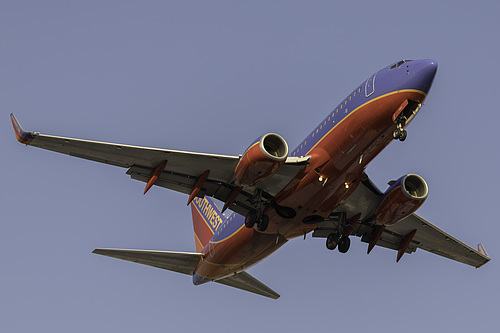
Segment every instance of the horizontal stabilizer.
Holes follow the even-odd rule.
[[[138,263],[189,275],[193,275],[202,256],[202,253],[173,252],[169,251],[130,250],[126,249],[102,249],[98,248],[93,251],[93,253],[107,256]],[[275,299],[281,296],[246,272],[242,272],[235,275],[216,281],[215,282],[261,295]]]
[[[220,280],[216,280],[215,282],[229,286],[247,291],[264,296],[274,299],[279,299],[280,295],[270,288],[249,274],[245,272],[241,272],[232,276],[224,278]]]
[[[196,269],[202,255],[199,253],[173,252],[165,251],[133,250],[119,249],[95,249],[93,253],[107,256],[129,261],[151,266],[176,272],[189,275],[192,275]]]

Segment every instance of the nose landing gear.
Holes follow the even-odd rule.
[[[404,141],[406,139],[407,135],[407,131],[402,128],[402,124],[400,123],[398,123],[396,128],[393,133],[393,138],[397,140],[398,138],[400,141]]]

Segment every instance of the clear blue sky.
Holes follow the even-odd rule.
[[[249,1],[0,1],[1,66],[0,71],[0,148],[2,153],[0,199],[0,331],[5,332],[162,332],[275,331],[300,332],[341,330],[398,332],[445,331],[491,331],[500,324],[498,315],[499,289],[498,200],[500,156],[498,147],[499,43],[498,1]],[[95,140],[214,153],[239,154],[258,136],[271,131],[281,134],[293,147],[350,91],[377,70],[400,59],[434,58],[440,66],[434,84],[423,109],[409,127],[406,142],[393,142],[366,170],[383,191],[388,181],[410,172],[421,174],[429,184],[430,194],[419,214],[471,246],[482,241],[493,260],[479,270],[419,250],[395,264],[395,252],[379,248],[366,255],[366,244],[354,238],[347,254],[326,251],[323,239],[295,239],[249,272],[283,295],[276,301],[215,284],[194,287],[187,276],[92,254],[93,248],[102,247],[195,251],[190,211],[186,204],[187,196],[156,187],[143,196],[144,184],[129,178],[122,169],[20,145],[15,139],[8,114],[14,112],[26,130]]]

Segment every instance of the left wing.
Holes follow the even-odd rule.
[[[208,176],[197,196],[209,195],[225,202],[234,188],[234,171],[239,161],[240,156],[210,154],[134,146],[46,135],[34,132],[25,132],[15,117],[12,113],[11,118],[18,141],[24,144],[102,163],[128,168],[127,173],[134,179],[147,182],[151,179],[155,169],[165,161],[167,161],[164,170],[160,172],[155,184],[169,189],[188,194],[192,193],[194,187],[198,179],[209,169]],[[244,216],[258,204],[254,199],[255,189],[261,189],[269,200],[288,184],[293,178],[309,162],[309,157],[288,157],[284,166],[274,175],[257,186],[245,188],[236,198],[233,205],[228,207]]]

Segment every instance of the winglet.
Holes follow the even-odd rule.
[[[33,133],[29,132],[25,132],[20,125],[13,113],[10,114],[11,119],[14,129],[16,137],[19,142],[27,145],[31,144],[32,140],[37,136]]]
[[[480,268],[482,266],[490,260],[490,258],[483,245],[482,244],[478,244],[477,246],[478,252],[485,256],[487,260],[483,263],[477,266],[476,267],[476,268]]]
[[[477,246],[478,248],[478,252],[479,252],[484,255],[484,256],[489,257],[489,256],[486,251],[483,245],[482,244],[478,244]]]

